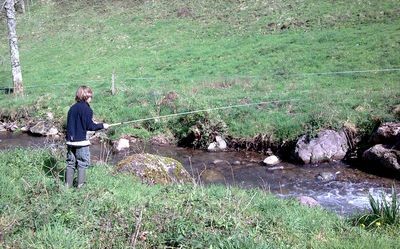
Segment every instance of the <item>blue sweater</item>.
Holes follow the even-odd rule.
[[[87,130],[94,131],[99,130],[104,128],[102,123],[97,124],[93,122],[93,112],[88,103],[84,101],[81,101],[76,103],[70,108],[68,112],[67,123],[67,129],[66,140],[70,142],[75,142],[87,140],[86,135]]]

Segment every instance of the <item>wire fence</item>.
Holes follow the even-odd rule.
[[[177,82],[185,81],[190,82],[198,82],[207,81],[209,82],[217,80],[254,79],[266,79],[271,76],[294,77],[326,76],[349,75],[354,75],[376,73],[383,73],[400,72],[400,68],[385,68],[383,69],[357,70],[349,70],[326,72],[293,73],[282,73],[272,72],[261,75],[234,75],[212,76],[199,76],[190,78],[188,77],[182,77],[178,76],[169,78],[149,77],[117,77],[117,82],[123,85],[130,81],[144,81],[154,83]],[[24,85],[24,89],[33,89],[65,87],[78,87],[79,85],[86,84],[95,87],[111,87],[111,77],[108,79],[99,79],[75,80],[71,80],[67,82],[47,83],[29,83]],[[11,83],[7,86],[0,86],[0,89],[12,89]]]

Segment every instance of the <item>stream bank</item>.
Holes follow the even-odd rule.
[[[298,165],[285,162],[281,162],[273,168],[268,168],[261,163],[266,156],[261,153],[246,151],[236,151],[210,152],[173,146],[165,146],[139,142],[132,145],[129,149],[114,153],[96,139],[91,146],[92,162],[103,161],[107,157],[109,164],[114,164],[128,155],[145,152],[173,158],[181,162],[189,173],[201,184],[220,184],[250,188],[259,188],[272,193],[283,198],[294,198],[304,196],[312,197],[324,207],[341,215],[350,215],[369,207],[368,193],[378,198],[382,193],[390,194],[392,186],[400,187],[400,180],[370,174],[346,164],[338,162],[307,165]],[[65,149],[62,139],[55,139],[47,137],[35,137],[22,133],[0,133],[0,150],[18,147],[26,147],[41,148],[58,146],[61,150]],[[320,177],[327,174],[335,177],[326,181]]]

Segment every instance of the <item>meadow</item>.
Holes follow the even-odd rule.
[[[303,134],[312,134],[323,128],[337,129],[345,125],[355,126],[363,134],[368,134],[378,122],[399,120],[392,108],[399,104],[400,90],[400,5],[396,0],[370,1],[351,1],[283,0],[279,1],[199,0],[71,1],[29,0],[26,14],[17,14],[17,30],[25,91],[23,97],[0,93],[0,121],[15,121],[22,125],[30,120],[44,119],[49,111],[54,114],[54,122],[62,128],[77,87],[85,83],[94,89],[94,98],[91,104],[97,121],[112,123],[184,112],[238,105],[242,107],[215,110],[194,115],[146,121],[111,129],[109,135],[117,137],[124,134],[147,138],[159,134],[181,137],[198,118],[223,123],[227,136],[251,138],[259,134],[267,134],[277,141],[292,140]],[[89,169],[87,183],[83,189],[66,189],[63,183],[64,153],[43,149],[17,149],[0,151],[0,246],[6,248],[296,248],[395,248],[400,244],[398,212],[391,213],[393,224],[377,214],[342,217],[320,208],[308,208],[291,199],[280,199],[265,191],[255,189],[249,190],[214,185],[204,186],[200,183],[180,185],[144,185],[135,176],[116,174],[112,166],[98,163]],[[0,25],[0,89],[12,88],[6,25]],[[113,73],[117,92],[113,95],[110,90]],[[174,99],[165,98],[172,92]]]
[[[250,138],[258,134],[268,134],[278,141],[296,139],[300,134],[313,133],[324,128],[337,129],[347,124],[357,127],[361,133],[368,134],[378,122],[398,120],[392,110],[399,103],[400,45],[400,8],[397,1],[387,0],[378,2],[350,1],[226,1],[212,1],[49,1],[45,2],[29,1],[26,14],[19,14],[17,28],[25,92],[23,97],[1,94],[0,99],[0,113],[4,120],[41,119],[49,112],[54,113],[59,126],[63,125],[68,108],[73,102],[76,88],[83,84],[91,86],[95,93],[92,105],[97,120],[113,123],[176,113],[235,105],[250,105],[242,107],[210,111],[201,115],[209,119],[223,121],[227,126],[227,134],[236,137]],[[128,134],[145,138],[160,133],[178,136],[176,127],[183,123],[177,117],[126,125],[110,132],[115,135]],[[0,87],[11,87],[11,78],[6,25],[0,27],[1,36],[0,41]],[[110,92],[112,73],[114,73],[117,92],[114,96]],[[164,101],[167,93],[176,93],[176,99]]]
[[[89,169],[87,183],[83,189],[69,189],[64,187],[63,180],[64,158],[56,153],[51,153],[49,149],[15,149],[0,152],[0,169],[2,173],[0,180],[0,246],[4,248],[191,248],[396,248],[400,242],[399,218],[395,223],[376,222],[371,225],[359,224],[351,217],[340,217],[335,214],[320,208],[310,208],[300,205],[295,199],[280,199],[267,192],[258,189],[248,190],[214,185],[204,186],[200,183],[180,185],[146,185],[132,175],[117,174],[112,166],[98,163]]]

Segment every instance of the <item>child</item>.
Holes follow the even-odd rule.
[[[102,129],[108,129],[109,125],[105,123],[94,123],[92,119],[93,117],[93,112],[89,105],[92,99],[93,93],[89,87],[85,86],[80,86],[77,91],[75,99],[76,103],[68,110],[66,139],[67,149],[67,163],[65,175],[65,182],[66,186],[71,187],[73,186],[74,175],[76,168],[78,172],[77,184],[78,188],[82,187],[84,185],[86,176],[86,170],[90,163],[90,152],[89,148],[90,142],[86,137],[87,130],[94,131]]]

